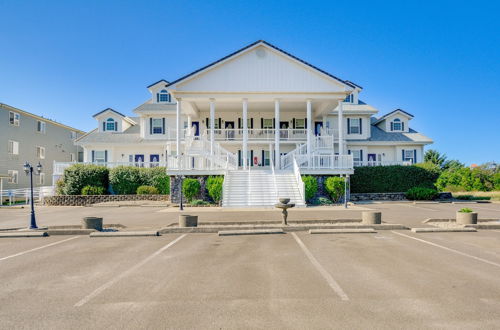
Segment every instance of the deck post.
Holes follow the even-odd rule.
[[[248,146],[248,124],[247,119],[248,105],[248,101],[245,97],[242,101],[243,113],[243,119],[242,117],[243,125],[243,139],[242,152],[243,168],[246,169],[248,164],[248,150],[247,152]]]
[[[276,169],[280,169],[280,103],[279,99],[276,99],[275,102],[275,145],[274,150],[275,148],[274,156],[274,164]],[[270,157],[273,157],[273,156],[270,149]]]
[[[345,154],[344,145],[344,130],[343,111],[343,101],[339,100],[338,110],[338,114],[339,142],[339,155],[343,155]]]
[[[312,101],[309,99],[307,99],[307,121],[306,125],[307,129],[306,131],[307,135],[307,152],[308,166],[310,169],[312,164],[311,160],[312,142],[311,130],[313,125],[312,124]]]
[[[177,168],[180,169],[181,163],[180,141],[181,133],[181,98],[177,98],[176,117],[176,144],[177,164]]]

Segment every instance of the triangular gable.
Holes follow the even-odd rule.
[[[177,80],[167,85],[171,89],[186,91],[300,91],[323,92],[350,91],[356,86],[332,75],[264,41],[258,41],[207,66]]]
[[[408,118],[408,119],[412,119],[414,116],[411,114],[401,109],[397,109],[383,116],[376,120],[373,124],[376,125],[380,123],[390,117],[398,114]]]

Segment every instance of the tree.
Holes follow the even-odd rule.
[[[437,165],[441,167],[443,167],[445,163],[447,158],[445,154],[441,154],[439,151],[431,149],[430,149],[425,152],[424,157],[424,162],[429,162]]]
[[[443,165],[443,169],[446,170],[450,170],[448,169],[454,170],[462,168],[465,166],[464,164],[457,160],[447,160]]]

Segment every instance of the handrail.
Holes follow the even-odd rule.
[[[300,169],[294,156],[293,159],[293,168],[295,176],[299,188],[299,192],[302,200],[305,204],[305,185],[303,181],[300,173]]]
[[[277,186],[275,171],[274,167],[274,163],[272,157],[270,157],[270,164],[273,181],[274,188],[275,192],[276,202],[278,201],[279,196],[279,192]]]

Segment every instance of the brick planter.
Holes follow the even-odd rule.
[[[57,196],[46,197],[44,200],[45,204],[49,206],[84,206],[99,203],[108,202],[131,201],[166,201],[170,200],[169,195],[61,195]]]

